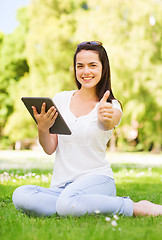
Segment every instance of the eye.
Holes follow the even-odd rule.
[[[94,64],[91,64],[91,67],[96,67],[98,65]]]
[[[77,70],[78,68],[82,68],[84,66],[80,65],[78,65],[76,66]]]

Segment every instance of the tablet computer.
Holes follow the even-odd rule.
[[[51,128],[49,129],[50,133],[55,134],[71,135],[71,131],[63,118],[60,113],[56,106],[51,98],[45,97],[22,97],[21,99],[25,105],[31,115],[35,121],[37,124],[37,122],[34,116],[32,106],[35,106],[37,110],[38,114],[39,112],[40,114],[42,105],[45,101],[46,105],[46,112],[48,111],[50,107],[55,106],[56,109],[58,113],[58,115],[55,122]]]

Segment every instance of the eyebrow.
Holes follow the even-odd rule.
[[[91,63],[87,63],[90,64],[99,64],[96,62],[89,62]],[[75,63],[78,65],[85,65],[82,63]]]

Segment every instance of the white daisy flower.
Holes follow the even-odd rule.
[[[40,175],[36,175],[35,177],[36,179],[40,178]]]
[[[114,219],[111,223],[112,226],[115,227],[117,226],[117,223]]]
[[[120,218],[116,215],[113,216],[115,220],[118,220]]]
[[[100,210],[95,210],[95,214],[100,214]]]
[[[110,222],[111,220],[111,218],[109,217],[105,217],[105,221]]]

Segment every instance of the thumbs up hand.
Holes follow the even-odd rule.
[[[101,100],[100,99],[100,104],[105,103],[106,103],[108,98],[110,94],[110,91],[108,89],[104,94]]]
[[[111,129],[113,115],[114,111],[113,106],[111,103],[107,102],[107,100],[110,94],[110,91],[106,91],[103,96],[99,103],[98,110],[98,121],[103,125],[104,129],[107,129],[105,130]]]

